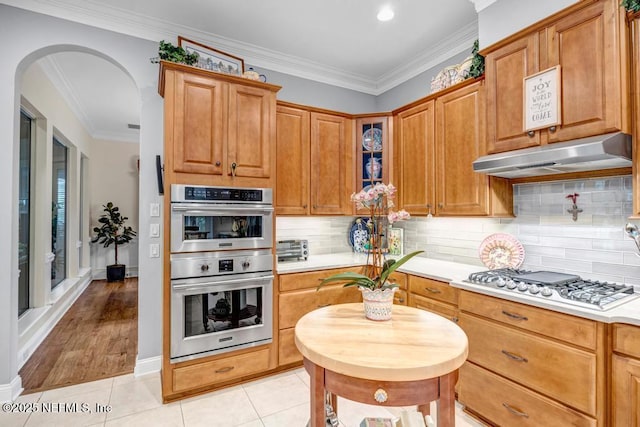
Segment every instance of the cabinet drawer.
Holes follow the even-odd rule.
[[[347,267],[349,268],[331,269],[308,272],[300,273],[283,274],[279,275],[279,290],[282,292],[303,289],[311,289],[315,290],[318,285],[319,285],[320,281],[334,274],[349,271],[360,272],[361,267]],[[334,282],[337,284],[341,282]]]
[[[452,305],[445,303],[440,302],[432,299],[423,297],[419,295],[411,294],[410,301],[410,305],[413,307],[431,312],[442,316],[446,318],[455,322],[458,322],[458,311],[456,307]]]
[[[287,328],[279,331],[279,356],[278,363],[280,366],[292,363],[303,361],[303,356],[298,350],[295,344],[295,328]]]
[[[461,311],[469,312],[520,328],[569,342],[573,344],[595,350],[597,343],[597,322],[585,319],[500,299],[463,291],[460,295],[459,307]]]
[[[614,351],[632,356],[640,359],[640,327],[624,324],[613,324],[613,347]]]
[[[456,305],[458,304],[458,290],[452,287],[447,283],[416,276],[409,276],[409,291],[412,293]]]
[[[269,361],[270,349],[265,349],[202,363],[193,364],[188,366],[175,368],[173,371],[173,388],[175,392],[179,392],[229,380],[265,371],[269,369]]]
[[[292,328],[303,315],[316,309],[329,305],[362,301],[361,293],[357,288],[353,287],[344,288],[341,284],[332,286],[326,286],[317,291],[314,288],[290,293],[281,293],[279,296],[279,329]]]
[[[395,272],[391,273],[388,278],[387,280],[391,283],[397,284],[399,288],[402,289],[406,290],[407,288],[407,276],[406,274],[395,271]]]
[[[490,420],[497,425],[508,426],[571,426],[596,427],[596,420],[579,413],[554,401],[487,371],[471,363],[466,363],[460,368],[459,391],[459,401],[471,410]]]
[[[460,325],[469,338],[469,353],[468,360],[575,408],[594,416],[596,412],[596,355],[585,351],[527,333],[467,314],[460,313]]]
[[[394,304],[407,305],[408,300],[407,299],[407,293],[405,290],[399,289],[394,294]]]

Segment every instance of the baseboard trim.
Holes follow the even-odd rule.
[[[136,361],[136,365],[134,369],[134,376],[137,377],[153,373],[160,372],[162,364],[162,360],[161,356],[151,357],[152,358],[138,359]]]
[[[23,390],[21,378],[18,374],[10,383],[6,384],[0,384],[0,402],[12,402],[16,400]]]

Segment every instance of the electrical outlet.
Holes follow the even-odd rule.
[[[150,244],[150,257],[153,258],[159,258],[160,254],[160,251],[159,244]]]
[[[150,237],[158,237],[160,236],[159,231],[159,224],[152,224],[154,223],[150,224]]]

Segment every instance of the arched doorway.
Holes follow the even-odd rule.
[[[91,51],[59,49],[32,62],[21,74],[20,112],[21,120],[19,187],[19,320],[18,361],[25,361],[20,371],[25,389],[30,392],[90,381],[133,371],[137,344],[137,281],[130,280],[116,286],[91,281],[105,277],[104,271],[113,256],[113,249],[89,244],[103,206],[112,201],[129,220],[129,224],[138,230],[138,184],[139,134],[134,128],[139,124],[140,96],[134,81],[117,65]],[[120,249],[120,261],[128,265],[127,277],[137,277],[137,241]],[[118,328],[112,328],[107,322],[118,322]]]

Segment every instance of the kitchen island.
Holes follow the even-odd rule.
[[[417,309],[398,305],[394,306],[392,319],[388,321],[374,321],[365,319],[361,303],[335,305],[315,310],[302,317],[295,327],[295,343],[304,357],[304,365],[311,378],[311,427],[325,425],[325,392],[363,403],[387,406],[403,406],[418,405],[418,409],[425,415],[429,415],[429,403],[437,400],[438,416],[438,426],[454,426],[454,388],[458,374],[458,369],[466,359],[468,351],[468,340],[461,328],[445,318]]]

